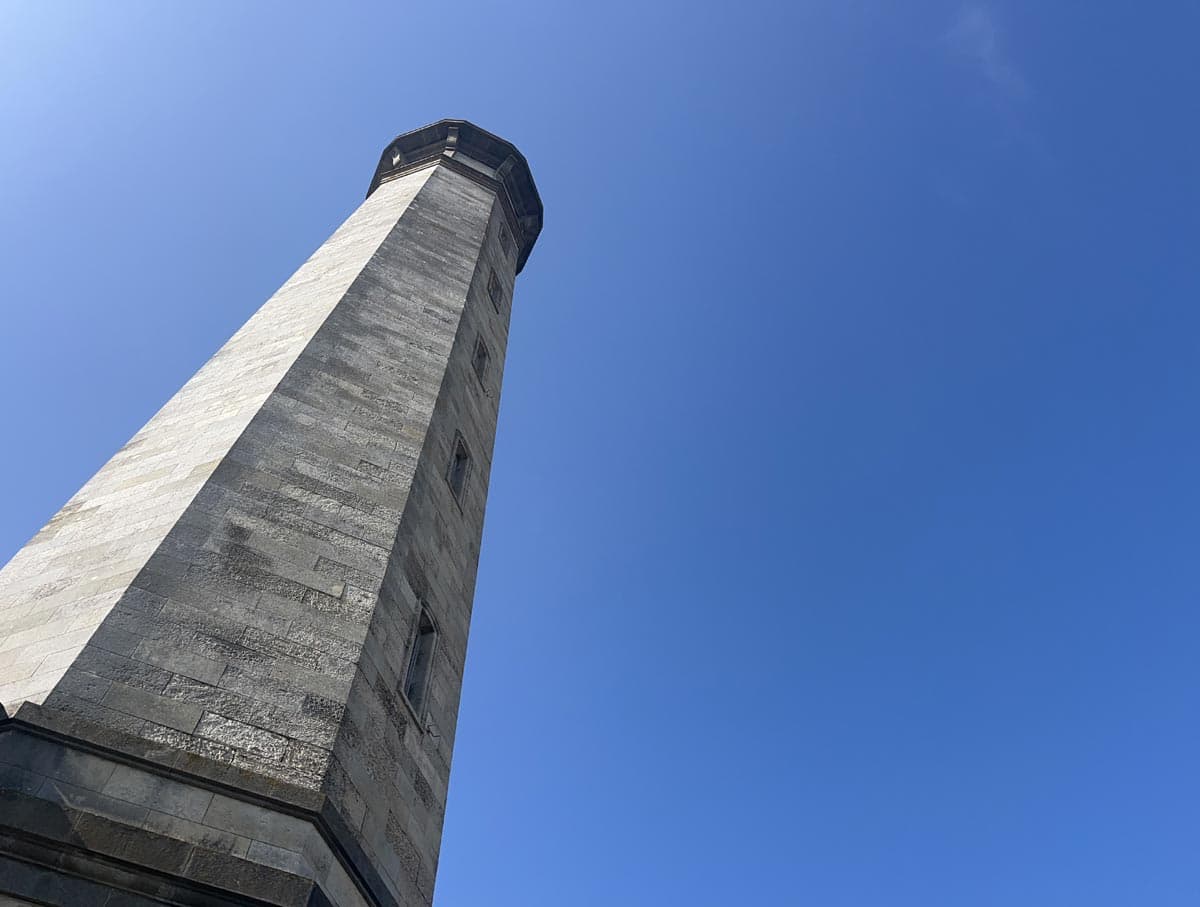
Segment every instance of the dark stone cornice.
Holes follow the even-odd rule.
[[[400,135],[389,144],[383,153],[367,194],[368,198],[381,183],[435,163],[441,163],[497,191],[518,247],[516,272],[520,273],[542,228],[543,207],[527,161],[512,144],[464,120],[444,119],[428,126]],[[454,161],[456,154],[461,154],[493,170],[494,177],[468,164]]]

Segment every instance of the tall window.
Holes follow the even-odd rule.
[[[406,698],[419,718],[423,720],[427,703],[437,640],[437,630],[428,609],[422,605],[416,631],[411,644],[403,691]]]
[[[490,357],[489,351],[482,337],[478,337],[472,359],[472,367],[482,385],[486,390],[487,385],[486,378]]]
[[[460,435],[456,435],[454,450],[447,471],[447,481],[454,496],[461,504],[471,469],[471,457],[464,441]]]
[[[490,274],[487,286],[487,292],[497,312],[501,312],[501,302],[503,297],[503,293],[501,285],[494,269]]]
[[[513,241],[510,233],[505,225],[501,224],[499,233],[500,239],[500,243],[504,256],[509,257],[512,253]]]

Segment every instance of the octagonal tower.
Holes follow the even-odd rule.
[[[21,904],[428,905],[432,899],[514,287],[542,226],[542,206],[526,161],[511,144],[463,120],[445,120],[399,137],[385,149],[364,203],[166,405],[88,482],[0,573],[0,890]]]

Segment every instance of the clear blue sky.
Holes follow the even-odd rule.
[[[546,229],[519,283],[437,898],[438,907],[728,907],[735,904],[829,907],[1193,907],[1200,902],[1200,423],[1200,133],[1196,3],[945,2],[360,4],[93,2],[0,1],[0,412],[0,560],[5,560],[184,382],[361,200],[382,147],[393,135],[444,116],[467,117],[517,143],[530,160],[546,206]]]

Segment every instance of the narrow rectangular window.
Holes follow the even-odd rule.
[[[486,390],[487,386],[486,376],[490,360],[490,353],[481,336],[477,340],[472,360],[472,366],[475,373],[481,384]]]
[[[428,609],[422,605],[415,634],[411,642],[407,668],[405,674],[403,693],[416,714],[423,721],[427,704],[437,639],[437,630]]]
[[[494,269],[490,274],[487,286],[487,292],[497,312],[501,312],[501,303],[503,296],[502,287]]]
[[[501,223],[500,230],[500,244],[505,257],[511,256],[513,241],[510,233],[505,225]]]
[[[455,498],[461,504],[471,469],[471,457],[464,441],[460,435],[456,436],[453,454],[447,470],[447,481]]]

